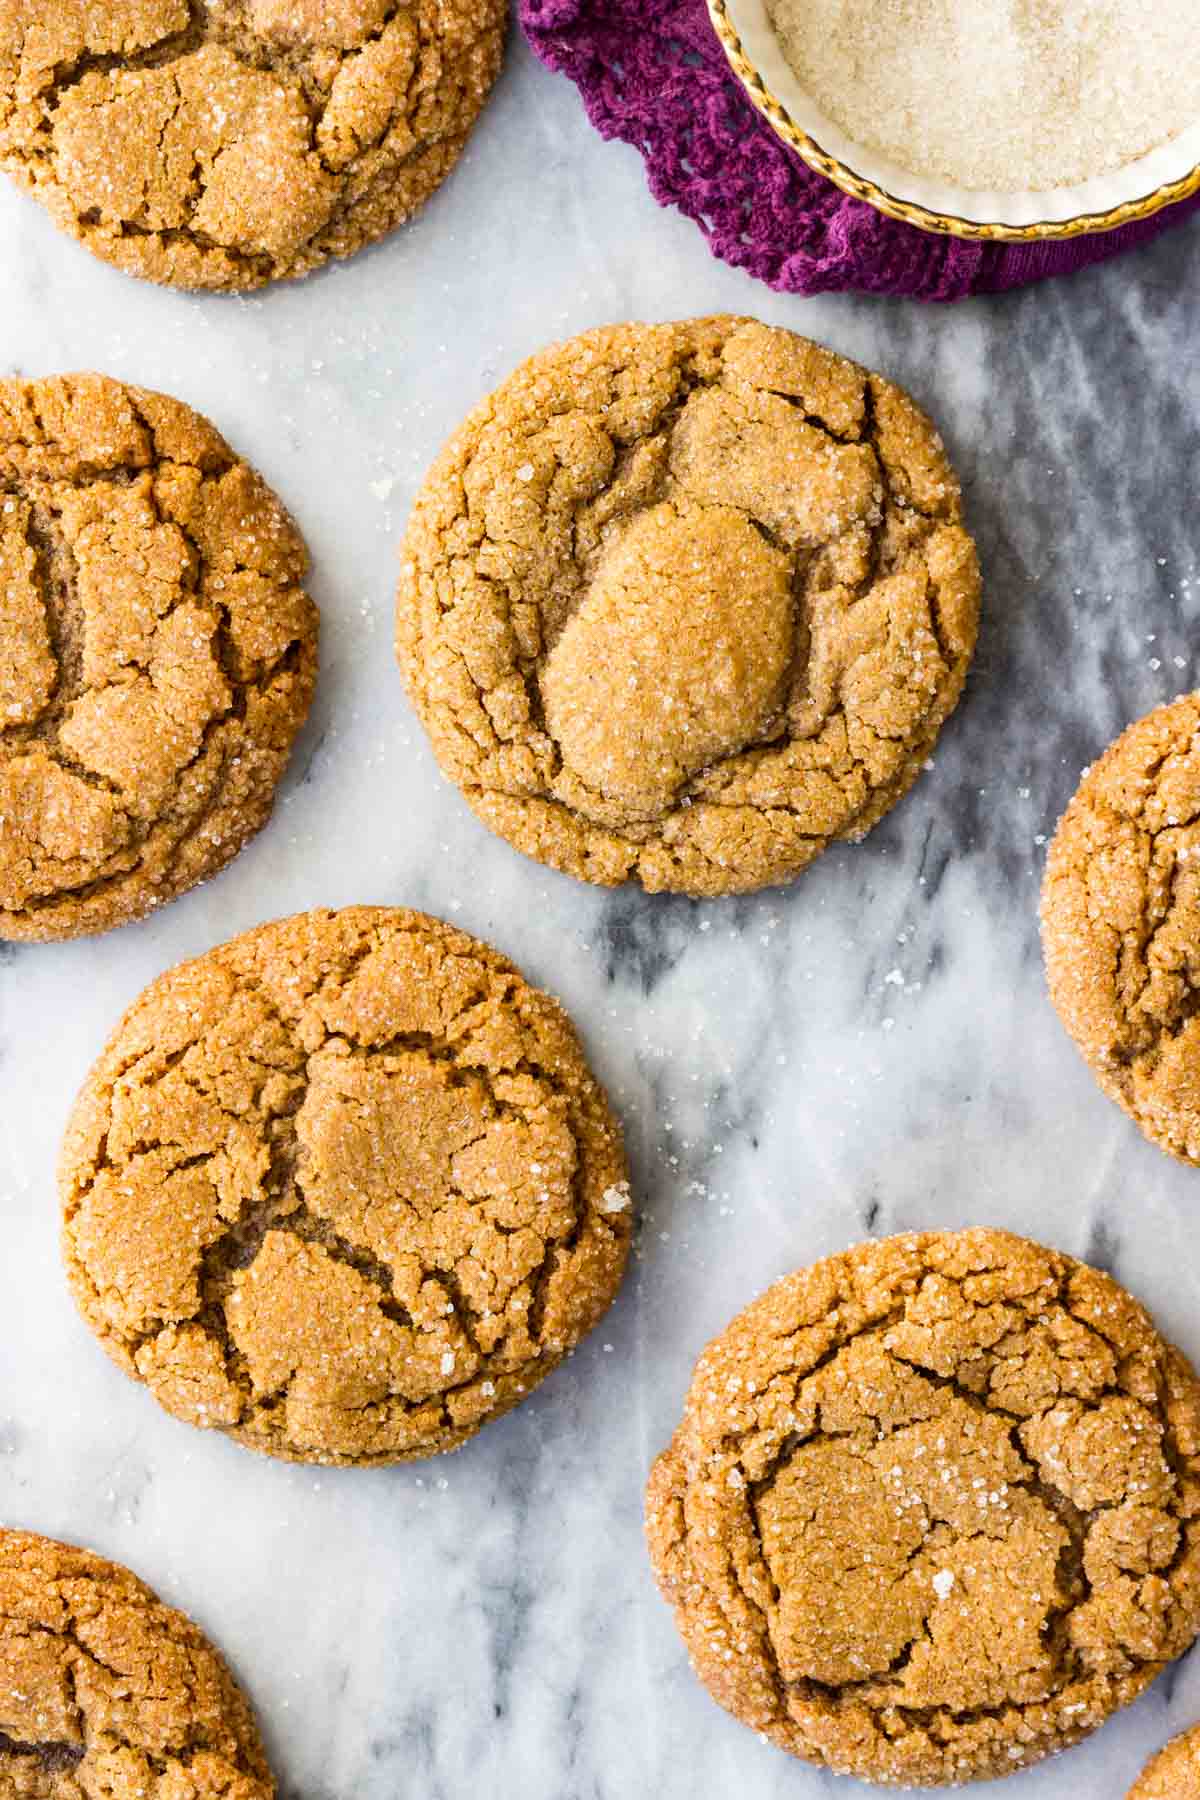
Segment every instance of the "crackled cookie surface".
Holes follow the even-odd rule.
[[[1200,1725],[1173,1740],[1150,1762],[1139,1779],[1129,1791],[1128,1800],[1200,1800]]]
[[[174,1413],[278,1456],[314,1462],[383,1463],[455,1448],[487,1419],[514,1406],[594,1324],[615,1296],[626,1258],[632,1217],[619,1131],[562,1009],[486,945],[425,916],[385,908],[306,913],[253,931],[159,978],[126,1014],[78,1100],[61,1157],[65,1260],[78,1305],[107,1351]]]
[[[30,382],[0,381],[0,938],[64,938],[123,924],[222,868],[269,818],[278,781],[309,706],[316,674],[317,614],[301,585],[308,561],[303,542],[280,503],[207,421],[174,399],[92,374]]]
[[[0,1800],[169,1800],[270,1800],[275,1792],[253,1716],[220,1656],[190,1619],[162,1602],[129,1571],[87,1551],[22,1532],[0,1528]]]
[[[57,222],[99,256],[134,275],[189,288],[244,289],[307,272],[328,259],[351,254],[391,230],[423,204],[453,168],[500,67],[506,9],[502,0],[114,0],[0,0],[0,164],[46,206]]]
[[[1181,1355],[1159,1337],[1143,1310],[1108,1277],[1051,1250],[996,1231],[904,1236],[862,1245],[777,1282],[708,1347],[697,1366],[680,1426],[649,1480],[646,1523],[652,1560],[700,1678],[725,1708],[793,1754],[884,1785],[944,1785],[1003,1775],[1078,1740],[1136,1695],[1200,1633],[1200,1385]]]
[[[1200,753],[1200,696],[1192,695],[1160,708],[1129,728],[1087,773],[1061,821],[1048,855],[1042,900],[1043,939],[1050,992],[1060,1017],[1105,1092],[1128,1111],[1149,1138],[1179,1158],[1200,1163]]]
[[[962,527],[959,488],[931,424],[899,389],[800,337],[747,320],[721,317],[661,326],[628,325],[592,332],[533,357],[471,415],[435,464],[416,505],[403,551],[396,642],[407,686],[443,768],[485,823],[529,855],[582,878],[704,895],[744,891],[791,878],[834,839],[861,836],[910,787],[959,696],[976,637],[979,579],[973,544]]]

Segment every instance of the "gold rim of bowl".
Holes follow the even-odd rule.
[[[867,202],[886,215],[930,232],[978,241],[1028,242],[1070,238],[1106,232],[1150,217],[1168,206],[1200,192],[1200,167],[1146,195],[1101,212],[1083,214],[1064,220],[1042,221],[1024,225],[966,220],[895,196],[833,156],[795,123],[784,104],[775,96],[747,54],[727,9],[726,0],[706,0],[710,18],[735,76],[757,110],[766,118],[778,136],[810,167],[852,197]]]

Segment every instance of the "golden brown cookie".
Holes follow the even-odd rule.
[[[270,1800],[275,1791],[252,1712],[221,1657],[189,1618],[163,1603],[129,1571],[85,1550],[20,1531],[0,1529],[0,1800],[222,1800]]]
[[[1128,1800],[1200,1800],[1200,1725],[1174,1739],[1153,1758],[1129,1792]]]
[[[126,1014],[78,1099],[60,1161],[65,1260],[76,1301],[107,1352],[174,1414],[274,1455],[300,1461],[364,1465],[400,1461],[452,1449],[535,1387],[603,1314],[615,1295],[626,1261],[632,1222],[620,1132],[564,1012],[493,949],[432,918],[393,909],[363,907],[304,914],[256,929],[157,979]]]
[[[802,338],[746,319],[720,317],[663,325],[627,325],[591,332],[536,355],[473,412],[434,465],[416,505],[402,555],[396,644],[407,687],[443,768],[485,823],[528,855],[586,880],[711,896],[788,881],[835,839],[861,837],[914,782],[961,690],[976,637],[979,579],[974,546],[962,527],[959,487],[932,425],[901,390]]]
[[[1156,709],[1117,739],[1085,776],[1059,825],[1048,855],[1042,898],[1042,930],[1049,989],[1058,1014],[1104,1091],[1130,1114],[1153,1142],[1183,1160],[1200,1163],[1200,732],[1200,694]]]
[[[57,223],[96,254],[131,274],[184,288],[246,289],[307,272],[331,258],[348,256],[391,231],[425,202],[453,168],[500,68],[506,12],[503,0],[125,0],[0,0],[0,165],[46,206]]]
[[[796,1756],[885,1785],[939,1786],[1004,1775],[1079,1740],[1142,1691],[1200,1633],[1200,1384],[1181,1355],[1157,1334],[1145,1312],[1108,1277],[1063,1255],[998,1231],[907,1235],[858,1246],[779,1281],[711,1343],[698,1363],[680,1426],[649,1481],[646,1524],[652,1561],[700,1678],[728,1711]]]
[[[308,564],[303,541],[277,499],[207,421],[176,400],[95,374],[0,383],[0,937],[50,939],[98,932],[134,919],[221,869],[266,822],[296,734],[308,713],[317,668],[317,612],[301,585]]]

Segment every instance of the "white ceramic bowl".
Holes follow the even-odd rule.
[[[889,215],[934,231],[974,239],[1021,241],[1061,238],[1108,230],[1152,215],[1163,207],[1200,190],[1200,122],[1169,143],[1114,172],[1074,186],[1041,191],[997,192],[970,190],[904,170],[879,153],[853,142],[808,96],[787,63],[768,16],[765,0],[707,0],[710,15],[734,72],[750,98],[778,133],[808,164],[851,195],[867,201]]]

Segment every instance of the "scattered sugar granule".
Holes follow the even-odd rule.
[[[975,190],[1042,190],[1068,186],[1120,169],[1200,122],[1200,9],[1195,0],[976,0],[766,0],[783,52],[806,93],[854,142],[882,154],[903,168]]]
[[[600,1211],[609,1214],[618,1214],[629,1209],[631,1202],[631,1192],[627,1181],[623,1181],[606,1189],[600,1199]]]

